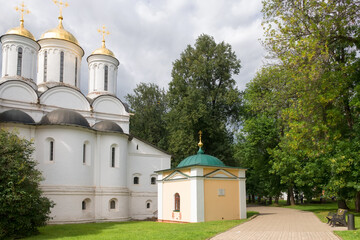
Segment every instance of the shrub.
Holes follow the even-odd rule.
[[[37,227],[44,226],[49,219],[50,209],[55,204],[47,198],[42,196],[39,188],[39,184],[42,179],[41,172],[35,168],[36,163],[32,158],[33,149],[32,142],[20,138],[14,133],[0,129],[0,239],[5,238],[19,238],[37,233]]]

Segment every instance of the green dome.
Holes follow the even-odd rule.
[[[206,166],[214,166],[225,167],[225,165],[222,161],[217,158],[216,157],[205,154],[204,153],[200,146],[199,150],[196,155],[193,155],[188,157],[181,161],[177,167],[177,168],[182,167],[197,165]]]

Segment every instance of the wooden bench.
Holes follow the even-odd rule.
[[[327,223],[332,225],[334,227],[337,223],[347,227],[346,218],[345,218],[347,210],[345,209],[338,209],[336,213],[333,212],[329,212],[326,218],[328,219],[328,221]]]

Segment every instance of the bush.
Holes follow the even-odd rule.
[[[32,160],[32,154],[34,150],[31,142],[24,139],[19,138],[16,134],[0,129],[0,239],[7,238],[13,239],[30,235],[37,233],[37,227],[44,226],[49,219],[50,209],[55,204],[47,198],[42,196],[39,188],[39,184],[42,179],[41,172],[35,168],[36,162]]]

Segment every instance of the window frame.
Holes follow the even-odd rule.
[[[133,184],[135,185],[139,185],[139,181],[140,183],[139,179],[140,181],[139,176],[134,176],[133,179]]]
[[[104,91],[108,91],[108,67],[106,64],[104,67]]]
[[[180,212],[180,195],[179,193],[175,193],[174,196],[174,212]]]
[[[47,66],[48,54],[46,50],[44,52],[44,71],[43,75],[44,73],[43,79],[45,83],[47,80]]]
[[[64,51],[61,51],[60,54],[60,76],[59,80],[60,79],[59,81],[63,83],[64,71]]]
[[[20,76],[21,76],[22,71],[22,67],[23,53],[23,48],[21,47],[18,48],[17,64],[17,75]]]

